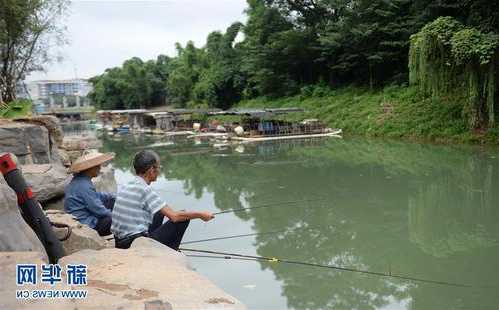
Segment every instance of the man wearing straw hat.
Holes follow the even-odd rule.
[[[66,186],[65,191],[64,207],[65,211],[76,217],[78,221],[94,229],[102,236],[111,234],[110,228],[111,226],[111,213],[116,197],[113,193],[97,192],[94,185],[91,180],[99,175],[101,169],[101,165],[108,162],[114,158],[114,153],[101,153],[95,152],[86,154],[76,160],[71,167],[71,171],[74,175],[70,183]]]

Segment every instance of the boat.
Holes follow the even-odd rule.
[[[336,130],[332,130],[331,132],[312,134],[287,135],[273,136],[248,137],[239,137],[235,136],[230,138],[231,140],[238,141],[244,143],[254,142],[267,141],[277,140],[294,139],[302,139],[322,137],[332,137],[341,138],[342,130],[338,129]]]
[[[190,136],[194,134],[194,132],[192,131],[169,131],[167,132],[163,132],[165,136]]]
[[[130,131],[130,126],[128,125],[123,125],[121,126],[116,128],[116,131],[119,133],[129,133]]]
[[[192,134],[187,138],[197,138],[197,137],[201,138],[205,137],[210,138],[223,138],[227,139],[228,135],[229,136],[227,133],[217,132],[204,132],[198,133],[192,132]]]

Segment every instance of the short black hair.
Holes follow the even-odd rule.
[[[149,150],[144,150],[137,153],[134,158],[133,164],[135,171],[137,175],[141,175],[145,173],[147,170],[159,163],[159,157],[157,153],[153,151]]]

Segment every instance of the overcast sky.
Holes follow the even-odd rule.
[[[67,28],[67,37],[69,44],[51,52],[64,57],[62,62],[46,65],[47,72],[33,73],[27,80],[55,79],[88,78],[101,73],[107,68],[119,66],[127,59],[136,56],[144,60],[153,59],[160,54],[175,55],[174,42],[180,42],[183,46],[189,40],[193,40],[197,47],[204,46],[207,35],[212,31],[219,30],[224,31],[231,24],[236,21],[244,22],[246,18],[243,12],[246,7],[246,0],[166,0],[132,1],[101,0],[97,1],[72,1],[69,14],[65,21]]]

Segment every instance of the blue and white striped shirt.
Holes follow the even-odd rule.
[[[152,222],[154,214],[166,205],[162,200],[145,181],[142,177],[135,176],[134,179],[119,189],[112,214],[112,223],[111,230],[116,238],[124,238],[131,235],[140,233],[148,230],[149,226]]]

